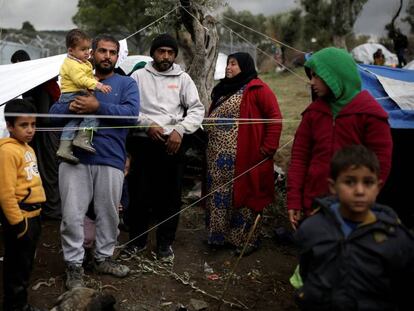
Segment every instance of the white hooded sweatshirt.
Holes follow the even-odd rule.
[[[194,133],[201,125],[205,113],[205,109],[199,98],[198,92],[196,87],[190,76],[185,72],[181,68],[178,64],[174,64],[171,68],[166,71],[161,72],[156,70],[153,66],[153,62],[148,62],[144,68],[136,71],[131,76],[138,84],[140,96],[140,109],[139,128],[139,135],[144,136],[150,124],[155,123],[164,128],[164,133],[167,135],[175,130],[181,135]]]

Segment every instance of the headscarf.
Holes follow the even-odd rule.
[[[243,52],[237,52],[228,56],[227,61],[228,65],[230,58],[236,59],[241,70],[239,74],[231,78],[226,77],[219,82],[213,89],[211,97],[212,101],[211,110],[219,105],[218,100],[224,96],[228,98],[235,93],[254,78],[257,78],[257,73],[255,67],[254,61],[250,54]]]
[[[305,67],[309,76],[309,69],[311,70],[327,84],[333,95],[327,98],[326,99],[330,105],[334,118],[336,117],[340,110],[350,102],[361,90],[361,79],[357,69],[357,65],[350,54],[343,49],[331,47],[320,50],[312,55],[310,59],[305,63]]]

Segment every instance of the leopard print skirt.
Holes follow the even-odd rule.
[[[243,88],[226,100],[213,111],[210,116],[212,118],[227,118],[230,120],[216,120],[215,125],[207,127],[209,142],[207,148],[207,193],[215,192],[207,198],[206,207],[206,225],[208,233],[208,243],[211,245],[223,245],[229,243],[236,247],[242,247],[245,243],[250,229],[254,222],[257,213],[246,207],[237,209],[233,209],[233,183],[223,186],[234,178],[236,151],[237,147],[238,123],[231,120],[239,118],[240,105],[243,93]],[[257,246],[259,229],[257,227],[250,242],[253,246]]]

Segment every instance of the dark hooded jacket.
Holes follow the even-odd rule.
[[[304,285],[299,291],[297,300],[302,310],[413,310],[408,301],[412,287],[409,283],[414,279],[414,239],[412,235],[400,222],[393,210],[385,206],[375,205],[366,219],[353,231],[346,238],[341,227],[342,219],[335,210],[332,205],[338,202],[333,197],[316,200],[318,210],[315,215],[305,220],[297,231],[296,236],[300,249],[300,272]]]

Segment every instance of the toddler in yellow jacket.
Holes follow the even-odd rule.
[[[91,40],[85,33],[78,29],[72,29],[66,36],[66,45],[68,49],[68,53],[60,70],[61,84],[61,95],[59,102],[63,104],[67,104],[75,100],[75,96],[86,95],[89,90],[98,90],[108,94],[111,90],[111,87],[96,80],[93,74],[93,69],[92,65],[89,61]],[[72,154],[72,145],[92,153],[96,153],[91,143],[91,131],[96,130],[99,124],[97,118],[74,118],[67,123],[62,132],[59,149],[56,154],[63,160],[76,165],[80,160]],[[84,129],[76,131],[78,127]]]
[[[6,104],[4,112],[7,128],[10,134],[9,138],[0,139],[0,178],[1,182],[0,193],[0,220],[3,226],[4,244],[3,282],[4,288],[3,311],[18,310],[40,310],[28,305],[27,289],[35,255],[36,245],[40,235],[40,206],[46,199],[40,176],[38,171],[37,162],[34,150],[28,144],[35,134],[36,121],[35,117],[26,115],[16,116],[8,116],[9,113],[20,113],[25,114],[36,113],[35,107],[28,101],[21,99],[14,99]]]

